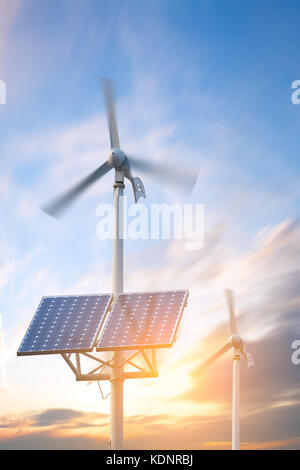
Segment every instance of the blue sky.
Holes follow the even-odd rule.
[[[279,325],[294,324],[299,301],[295,280],[299,274],[299,167],[298,146],[300,107],[291,103],[291,83],[300,78],[297,48],[299,41],[299,1],[265,1],[145,1],[17,0],[0,0],[0,79],[7,83],[7,105],[0,105],[0,150],[2,165],[0,184],[1,207],[0,250],[0,309],[3,319],[7,360],[8,390],[4,391],[0,415],[17,415],[50,408],[97,410],[107,414],[107,404],[100,403],[97,388],[74,385],[58,358],[16,359],[15,351],[41,297],[48,294],[109,292],[111,288],[111,241],[100,242],[96,235],[97,218],[96,209],[100,202],[110,202],[112,180],[108,175],[78,202],[61,222],[48,218],[38,207],[103,162],[110,150],[99,79],[104,75],[115,80],[120,138],[124,150],[157,161],[165,158],[200,167],[200,176],[192,194],[188,199],[172,187],[164,188],[152,179],[142,174],[147,193],[147,203],[180,201],[205,204],[205,244],[201,252],[187,254],[180,243],[157,241],[128,241],[126,248],[126,289],[191,288],[189,312],[184,319],[183,332],[192,338],[187,356],[194,358],[198,334],[204,340],[219,335],[219,328],[226,328],[226,312],[222,303],[222,290],[229,283],[237,292],[242,311],[253,313],[240,321],[250,342],[260,335],[272,342],[271,332]],[[65,387],[76,391],[70,403],[57,386],[54,394],[48,393],[51,380],[48,368],[57,374]],[[48,370],[40,374],[48,391],[45,395],[32,390],[41,366]],[[173,368],[179,359],[184,362],[184,340],[175,346]],[[284,344],[288,351],[294,337],[287,328]],[[288,388],[294,390],[299,373],[295,370]],[[157,387],[160,401],[167,389]],[[150,413],[140,402],[140,413]],[[28,397],[14,406],[21,394]],[[295,429],[293,439],[300,437],[300,430]],[[225,430],[218,440],[225,441],[227,437]],[[199,325],[191,334],[191,323]],[[277,387],[282,393],[284,378]],[[262,441],[272,440],[271,436],[262,436]],[[197,415],[198,403],[190,414]],[[283,427],[288,430],[288,417]],[[131,188],[127,196],[132,200]]]

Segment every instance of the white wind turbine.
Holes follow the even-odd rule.
[[[225,353],[230,349],[233,348],[233,378],[232,401],[232,450],[240,450],[240,364],[241,356],[245,357],[248,367],[253,366],[254,364],[252,357],[246,350],[243,341],[237,332],[234,304],[234,300],[233,291],[228,289],[225,291],[229,312],[231,332],[232,335],[226,344],[204,362],[201,366],[201,369],[209,365]]]
[[[54,217],[58,217],[87,190],[106,175],[110,170],[114,170],[114,184],[113,188],[114,206],[114,228],[113,251],[113,293],[115,297],[123,291],[124,272],[123,259],[123,235],[122,226],[124,214],[122,201],[125,187],[125,178],[131,183],[136,203],[141,196],[145,198],[146,194],[143,183],[139,177],[133,176],[131,169],[150,174],[167,182],[192,190],[198,176],[198,170],[194,164],[191,168],[186,162],[181,164],[172,162],[166,167],[161,162],[155,163],[152,159],[144,160],[137,159],[121,150],[115,109],[113,81],[103,78],[102,82],[105,101],[110,143],[111,148],[107,160],[91,173],[82,179],[73,187],[43,207],[44,211]],[[111,372],[111,448],[120,450],[123,446],[123,371],[122,352],[115,351],[113,357],[114,367]]]

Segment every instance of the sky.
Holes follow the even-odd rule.
[[[17,350],[42,296],[112,292],[112,241],[97,238],[98,204],[111,202],[113,179],[108,175],[91,188],[60,221],[49,217],[39,207],[103,163],[109,154],[109,139],[99,77],[114,79],[121,148],[142,159],[200,169],[197,184],[190,195],[151,176],[141,174],[147,193],[146,208],[155,203],[184,203],[205,205],[204,244],[200,250],[187,250],[183,240],[127,240],[125,247],[125,292],[187,288],[191,292],[174,347],[158,353],[159,377],[125,382],[125,449],[229,449],[231,444],[231,401],[232,357],[229,353],[204,371],[200,362],[226,342],[230,334],[224,289],[228,287],[235,291],[238,328],[256,365],[250,369],[241,361],[241,448],[246,449],[300,449],[300,366],[292,364],[292,342],[300,339],[299,311],[300,301],[299,134],[300,106],[292,102],[292,82],[300,79],[297,45],[299,41],[299,1],[178,0],[110,0],[0,0],[0,78],[6,85],[6,104],[0,104],[0,145],[1,165],[0,188],[0,309],[4,347],[0,399],[0,449],[107,449],[109,437],[109,398],[102,401],[97,384],[77,383],[60,356],[16,357]],[[127,185],[127,199],[133,204],[132,189]],[[102,384],[104,392],[109,393],[109,383]]]

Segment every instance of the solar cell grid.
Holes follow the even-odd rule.
[[[41,302],[26,333],[18,351],[16,355],[51,354],[65,352],[92,351],[100,328],[102,324],[112,296],[107,294],[105,295],[63,296],[53,297],[44,297]]]
[[[172,291],[120,294],[116,300],[96,347],[97,351],[106,350],[145,348],[162,347],[169,347],[173,344],[178,326],[186,301],[189,291],[183,290],[181,291]]]

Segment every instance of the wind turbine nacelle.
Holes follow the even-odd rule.
[[[231,337],[231,341],[232,345],[235,349],[239,349],[243,354],[244,349],[244,345],[242,339],[237,335],[232,335]]]
[[[123,165],[126,158],[125,154],[119,149],[112,149],[112,151],[110,155],[109,154],[108,162],[117,170],[121,170]]]

